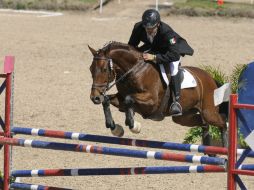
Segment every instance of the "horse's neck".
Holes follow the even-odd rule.
[[[148,80],[151,76],[150,75],[151,73],[155,73],[155,76],[158,71],[156,69],[153,65],[149,63],[145,63],[141,53],[136,52],[132,52],[128,51],[124,50],[126,51],[116,51],[112,54],[111,58],[113,59],[114,67],[117,78],[121,77],[121,76],[125,75],[132,78],[134,80],[141,77],[145,80],[148,78]]]
[[[116,50],[112,50],[110,58],[111,57],[114,63],[121,71],[125,72],[132,68],[138,61],[138,58],[129,51],[120,49]]]

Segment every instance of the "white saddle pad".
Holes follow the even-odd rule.
[[[229,83],[225,83],[224,85],[219,88],[215,89],[214,94],[214,102],[215,106],[216,106],[222,103],[223,102],[228,102],[230,98],[230,94],[232,93],[231,90],[231,84]]]
[[[182,83],[181,84],[181,89],[188,88],[196,87],[197,85],[197,83],[195,79],[192,74],[188,71],[184,69],[183,70],[184,78]],[[166,74],[165,69],[163,64],[159,64],[161,72],[164,82],[168,85],[169,83],[168,78]]]

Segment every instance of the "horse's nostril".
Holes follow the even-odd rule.
[[[96,96],[91,98],[94,104],[100,104],[101,102],[101,100],[99,96]]]
[[[100,97],[96,96],[95,98],[94,96],[94,100],[97,102],[100,101]]]

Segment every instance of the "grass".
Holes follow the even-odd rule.
[[[174,5],[170,8],[165,10],[167,14],[177,14],[175,15],[181,14],[189,16],[218,16],[239,17],[245,17],[254,18],[254,5],[239,3],[226,3],[222,6],[218,6],[216,0],[174,0]],[[87,10],[91,8],[95,8],[99,1],[97,0],[0,0],[0,7],[6,8],[19,9],[35,9],[58,10],[83,10],[81,11]]]
[[[175,4],[176,6],[186,8],[186,7],[193,8],[200,7],[198,8],[210,9],[217,8],[217,3],[213,2],[214,1],[204,0],[189,0],[185,2],[179,2],[181,3],[177,2]]]
[[[56,10],[86,10],[98,3],[98,1],[96,0],[0,0],[0,5],[5,8],[20,9],[37,9]]]
[[[220,16],[239,17],[245,17],[254,18],[254,5],[241,3],[229,3],[225,2],[222,6],[219,6],[215,0],[186,0],[185,2],[181,2],[175,1],[175,2],[174,6],[170,9],[168,13],[171,14],[182,14],[190,16]]]

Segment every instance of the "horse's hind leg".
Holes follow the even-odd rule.
[[[215,106],[214,108],[210,108],[210,110],[207,109],[207,110],[204,109],[202,113],[204,119],[208,124],[219,127],[221,132],[221,138],[223,146],[226,147],[227,145],[228,140],[227,137],[227,131],[226,118],[222,115],[219,112],[216,108]]]
[[[198,110],[194,110],[194,109],[184,113],[184,115],[180,116],[172,117],[172,119],[174,122],[184,126],[194,127],[198,127],[198,126],[203,128],[202,140],[202,144],[208,146],[214,145],[215,147],[214,141],[212,141],[212,138],[210,134],[209,133],[209,124],[208,126],[202,117],[203,116],[196,111]]]
[[[173,116],[172,119],[174,122],[183,126],[194,127],[199,126],[203,126],[206,124],[203,121],[203,120],[200,114],[198,114],[197,110],[193,109],[191,110],[187,111],[189,112],[183,112],[185,113],[181,116]]]

